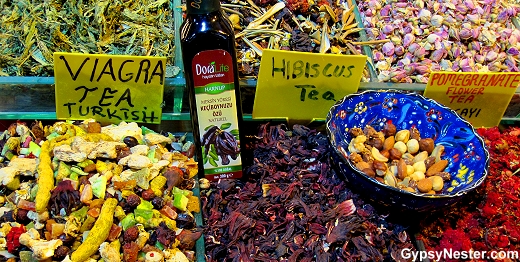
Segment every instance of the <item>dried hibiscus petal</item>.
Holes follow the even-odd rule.
[[[230,261],[234,259],[242,259],[246,261],[324,261],[336,259],[336,261],[391,260],[391,255],[405,248],[414,248],[403,228],[390,223],[380,224],[385,219],[379,216],[369,204],[365,204],[357,195],[351,192],[346,183],[339,178],[332,166],[330,158],[331,150],[325,135],[300,125],[295,125],[291,131],[283,125],[271,126],[266,124],[260,126],[256,139],[242,145],[253,152],[253,164],[245,167],[247,178],[242,180],[231,180],[223,179],[211,183],[210,188],[201,192],[204,219],[207,226],[204,230],[207,257],[208,261]],[[373,236],[370,242],[364,240],[369,234]]]

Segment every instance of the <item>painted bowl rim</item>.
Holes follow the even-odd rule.
[[[353,97],[359,96],[363,96],[375,93],[394,93],[411,96],[415,96],[446,110],[455,116],[465,124],[470,127],[471,130],[480,143],[485,153],[485,161],[486,161],[482,177],[472,182],[470,186],[455,193],[446,194],[446,193],[437,194],[433,195],[424,193],[410,192],[386,185],[368,176],[356,167],[333,145],[333,148],[337,156],[339,154],[340,159],[344,162],[352,169],[353,169],[356,176],[360,176],[369,181],[377,186],[380,186],[398,193],[414,197],[433,199],[446,199],[460,197],[478,188],[484,181],[487,177],[489,172],[490,158],[489,152],[485,144],[484,139],[480,136],[471,123],[463,118],[452,109],[420,94],[413,92],[404,92],[406,91],[387,89],[389,90],[368,90],[347,95],[342,98],[331,107],[327,116],[326,123],[327,136],[330,144],[334,145],[331,134],[333,133],[330,129],[330,122],[332,119],[331,115],[336,109],[347,100]]]

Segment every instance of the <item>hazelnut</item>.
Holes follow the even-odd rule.
[[[381,162],[376,160],[373,163],[373,167],[375,170],[379,170],[386,171],[388,168],[385,162]]]
[[[444,182],[442,177],[436,175],[428,178],[428,179],[432,181],[432,190],[437,191],[438,191],[442,190],[444,186]]]
[[[406,142],[407,149],[410,154],[414,154],[418,152],[419,150],[419,142],[415,139],[411,139]]]
[[[371,138],[367,144],[372,146],[378,149],[378,150],[382,150],[383,148],[383,140],[382,140],[379,138],[373,138],[372,140]]]
[[[395,143],[393,148],[396,148],[403,154],[407,152],[407,148],[405,143],[401,141],[398,141]]]
[[[433,187],[432,180],[428,179],[422,179],[417,182],[417,187],[420,192],[425,193],[426,193],[432,190],[432,185]]]
[[[378,176],[375,178],[378,182],[379,182],[384,184],[385,182],[383,178]]]
[[[383,129],[383,133],[388,137],[393,136],[396,134],[396,126],[394,124],[387,122],[384,127]]]
[[[417,162],[413,164],[414,171],[419,171],[423,173],[426,173],[426,169],[427,171],[424,161],[419,161],[421,162]]]
[[[389,157],[387,157],[393,160],[398,160],[402,158],[402,152],[396,148],[392,148],[387,152],[389,153]]]
[[[390,154],[388,150],[382,150],[380,151],[381,155],[382,155],[387,158],[390,158]]]
[[[435,148],[434,141],[432,138],[424,138],[419,140],[419,150],[421,151],[425,151],[429,154],[431,154],[434,148]]]
[[[425,179],[425,174],[421,172],[417,171],[414,172],[409,176],[413,179],[411,180],[417,181],[417,182]]]

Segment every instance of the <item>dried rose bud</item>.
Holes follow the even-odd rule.
[[[385,25],[382,29],[382,32],[387,35],[392,34],[393,34],[394,28],[392,25],[387,25],[389,24]]]
[[[404,47],[402,46],[397,46],[394,51],[395,53],[395,55],[400,56],[404,55],[406,51]]]
[[[123,240],[127,243],[134,241],[138,238],[139,232],[137,226],[133,226],[124,231],[123,238]]]
[[[473,34],[471,30],[466,28],[462,28],[464,29],[460,30],[459,34],[460,38],[466,40],[472,37],[472,33]]]
[[[26,223],[30,221],[30,220],[27,215],[28,214],[28,210],[23,209],[19,208],[16,213],[16,221],[19,223]]]
[[[155,194],[152,189],[148,189],[148,190],[143,191],[141,195],[141,196],[143,199],[148,201],[153,199],[155,196]]]
[[[141,202],[141,200],[139,196],[135,194],[130,194],[132,195],[127,196],[126,201],[128,206],[132,207],[130,208],[134,208],[137,207]]]
[[[64,245],[60,245],[54,252],[54,256],[52,257],[58,260],[61,260],[65,258],[69,253],[71,251],[70,248]]]
[[[409,33],[405,35],[403,39],[403,46],[406,47],[410,46],[411,44],[415,42],[415,36],[413,34]]]
[[[499,54],[492,50],[490,50],[486,55],[486,61],[488,62],[495,61],[497,59],[498,55]]]
[[[441,27],[444,20],[444,18],[440,15],[433,15],[430,22],[431,22],[432,26],[439,27]]]
[[[520,53],[518,49],[514,47],[512,47],[507,50],[507,54],[514,56],[518,56]]]
[[[382,52],[387,56],[392,56],[394,53],[395,47],[393,43],[391,42],[386,42],[382,47]]]

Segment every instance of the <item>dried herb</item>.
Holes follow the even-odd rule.
[[[384,216],[378,215],[373,207],[362,200],[348,188],[346,182],[341,180],[331,166],[329,144],[325,135],[297,124],[290,131],[284,125],[272,126],[266,124],[259,127],[260,131],[255,141],[247,143],[245,147],[253,151],[254,163],[246,168],[248,178],[243,180],[220,180],[211,184],[210,188],[202,191],[203,211],[206,227],[204,231],[207,261],[229,261],[236,259],[243,261],[271,261],[275,260],[298,261],[383,261],[389,260],[404,261],[400,256],[400,250],[413,247],[404,227],[387,222]]]
[[[173,12],[167,0],[125,1],[121,0],[109,1],[78,0],[64,1],[53,0],[47,1],[31,1],[27,0],[13,1],[0,0],[0,76],[53,76],[53,52],[63,52],[115,54],[163,56],[167,57],[167,76],[171,77],[177,74],[178,70],[173,66],[174,48],[174,33]]]
[[[519,196],[520,192],[520,177],[517,172],[520,168],[520,129],[515,127],[507,129],[501,132],[498,127],[486,129],[482,128],[478,129],[478,133],[483,136],[490,153],[490,163],[489,174],[484,184],[466,200],[456,205],[437,216],[432,216],[423,222],[422,230],[420,236],[428,250],[439,250],[451,248],[460,251],[467,251],[471,249],[479,251],[496,251],[500,250],[511,251],[520,251],[520,226],[518,219],[520,212]]]
[[[330,1],[289,0],[285,1],[224,1],[222,5],[228,15],[235,29],[237,46],[237,53],[241,78],[256,78],[263,49],[287,50],[320,53],[347,54],[361,54],[361,46],[385,42],[390,40],[379,40],[368,42],[360,42],[358,32],[363,31],[355,21],[354,6],[352,0]],[[368,81],[369,75],[366,70],[362,81]]]

